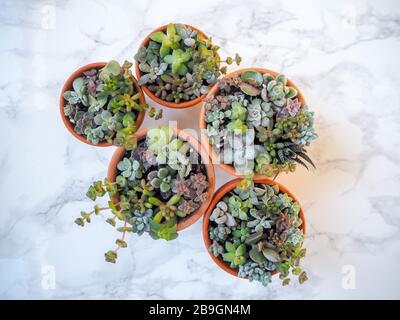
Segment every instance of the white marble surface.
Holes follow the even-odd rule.
[[[232,299],[400,298],[400,209],[400,93],[399,53],[400,49],[400,5],[398,1],[266,1],[245,0],[157,1],[28,1],[0,0],[0,60],[2,75],[0,82],[0,195],[1,199],[0,226],[0,298],[40,298],[63,299],[81,298]],[[278,279],[268,288],[229,276],[213,263],[203,245],[200,221],[180,235],[177,241],[168,243],[135,236],[129,237],[129,248],[121,252],[118,263],[113,265],[104,262],[103,253],[114,245],[115,232],[98,218],[84,230],[73,224],[74,217],[93,204],[83,196],[91,181],[103,177],[114,148],[96,148],[87,146],[72,137],[62,125],[58,108],[59,92],[64,80],[78,67],[89,62],[132,59],[139,42],[152,29],[171,21],[189,23],[211,35],[227,54],[241,53],[244,67],[259,66],[283,72],[301,88],[310,106],[316,113],[316,126],[320,137],[309,150],[319,168],[311,173],[299,168],[297,173],[278,178],[297,195],[305,209],[308,225],[307,247],[309,253],[303,264],[311,279],[304,285],[281,288]],[[181,111],[165,110],[165,120],[177,119],[179,128],[198,127],[198,107]],[[216,168],[218,187],[233,177]],[[46,285],[46,276],[55,271],[55,286]],[[355,272],[355,281],[346,281],[349,270]],[[144,127],[152,123],[146,118]]]

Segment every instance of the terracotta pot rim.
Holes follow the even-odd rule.
[[[234,276],[238,277],[238,269],[232,269],[229,264],[218,258],[214,256],[210,249],[212,242],[209,236],[209,218],[213,210],[218,202],[229,192],[234,189],[237,185],[242,179],[236,178],[226,183],[219,188],[216,192],[203,218],[202,231],[204,243],[207,251],[214,262],[222,269],[228,273]],[[287,193],[293,200],[300,203],[297,199],[286,187],[279,183],[268,178],[263,177],[254,179],[254,181],[257,185],[259,183],[271,185],[278,185],[280,191]],[[300,204],[299,216],[303,222],[301,228],[304,234],[306,234],[306,221],[303,209]],[[276,271],[272,272],[273,275],[277,273]]]
[[[197,211],[178,221],[177,231],[181,231],[187,228],[193,224],[203,216],[212,200],[215,188],[215,175],[214,168],[211,162],[210,162],[208,154],[201,143],[201,142],[192,136],[177,128],[174,128],[174,135],[189,143],[199,154],[205,167],[209,185],[208,189],[209,195],[207,200],[202,204]],[[118,147],[113,154],[108,167],[107,177],[111,181],[116,181],[117,165],[125,153],[125,149],[122,147]],[[143,127],[134,134],[140,140],[146,137],[148,129]],[[118,198],[114,197],[112,200],[116,203]]]
[[[142,88],[143,90],[150,99],[163,106],[171,108],[180,109],[191,107],[198,104],[205,98],[207,94],[203,94],[195,99],[178,103],[171,102],[165,101],[157,97],[149,90],[147,85],[143,85]],[[150,39],[150,37],[153,33],[166,30],[168,25],[163,25],[152,31],[148,34],[140,44],[139,48],[146,46]],[[188,24],[184,23],[184,25],[190,28],[195,31],[206,39],[210,39],[205,33],[198,29]],[[138,61],[135,61],[135,71],[137,79],[141,79],[140,78],[142,74],[140,70]]]
[[[60,113],[64,124],[67,129],[74,137],[80,141],[92,146],[99,147],[105,147],[112,146],[112,144],[105,141],[101,142],[97,144],[93,144],[84,137],[75,132],[73,125],[69,120],[67,116],[64,115],[65,100],[63,96],[65,92],[72,89],[72,82],[84,72],[94,68],[99,69],[105,66],[108,62],[94,62],[80,67],[73,72],[67,79],[64,84],[61,91],[59,103],[60,107]],[[146,103],[145,98],[142,90],[138,84],[137,80],[132,74],[131,78],[134,84],[136,92],[140,93],[140,103]],[[145,112],[139,112],[135,123],[137,129],[140,127],[144,120]]]
[[[220,163],[218,154],[215,151],[213,146],[209,142],[207,134],[203,132],[207,127],[205,120],[205,102],[201,102],[199,125],[201,133],[201,140],[206,149],[209,153],[212,162],[217,164],[221,168],[225,171],[237,177],[243,178],[245,176],[238,174],[233,166],[228,164]],[[246,71],[252,70],[257,71],[263,74],[270,73],[275,76],[279,75],[280,73],[275,71],[264,68],[254,67],[239,69],[226,75],[224,78],[230,78],[234,76],[239,75]],[[297,95],[303,107],[306,105],[306,101],[302,93],[294,83],[289,79],[287,79],[289,85],[296,89],[298,93]],[[206,96],[207,98],[214,95],[218,92],[218,84],[214,84]],[[256,173],[254,175],[254,179],[266,178],[270,178],[270,177]]]

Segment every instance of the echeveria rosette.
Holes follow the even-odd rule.
[[[308,169],[309,165],[314,166],[305,149],[317,136],[314,129],[314,114],[306,105],[302,105],[297,90],[289,85],[285,75],[274,76],[268,73],[263,74],[254,70],[247,70],[239,75],[221,79],[218,84],[219,92],[213,96],[205,98],[205,114],[206,128],[205,132],[214,148],[223,163],[233,165],[237,173],[243,175],[253,172],[270,177],[275,176],[280,172],[290,172],[295,170],[297,164],[301,164]]]
[[[141,139],[134,150],[126,150],[117,163],[115,182],[106,179],[92,183],[86,195],[93,201],[108,194],[112,200],[108,202],[108,207],[100,208],[96,205],[94,210],[88,213],[84,212],[75,222],[80,226],[90,223],[92,214],[98,214],[104,210],[110,210],[112,214],[106,221],[122,233],[122,237],[116,241],[117,249],[108,251],[105,255],[106,261],[115,263],[118,249],[128,246],[123,236],[128,232],[141,235],[146,233],[154,239],[174,240],[178,235],[177,231],[178,224],[181,220],[195,213],[209,196],[208,189],[209,183],[204,164],[198,162],[199,154],[189,143],[174,135],[170,127],[150,128],[145,138]],[[104,121],[108,121],[110,117],[106,116]]]
[[[287,193],[281,192],[278,186],[251,182],[238,184],[234,190],[223,196],[209,216],[209,235],[211,242],[210,251],[214,256],[228,264],[231,268],[238,271],[238,276],[253,281],[258,281],[266,287],[271,281],[273,272],[278,272],[284,286],[290,282],[290,274],[297,276],[300,284],[307,280],[307,274],[301,268],[299,264],[301,259],[305,256],[306,249],[302,247],[304,240],[304,234],[302,230],[303,221],[301,220],[299,203],[291,198]]]
[[[208,92],[208,88],[216,82],[221,73],[226,72],[226,68],[220,66],[223,61],[230,65],[235,60],[230,57],[222,61],[217,53],[219,47],[215,46],[210,39],[205,38],[204,36],[185,24],[179,24],[169,23],[165,30],[157,31],[151,34],[148,42],[142,47],[138,51],[135,56],[141,75],[139,79],[139,85],[146,85],[151,92],[158,98],[167,102],[178,103],[193,100]],[[235,61],[238,65],[241,59],[237,54]]]

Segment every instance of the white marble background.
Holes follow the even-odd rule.
[[[398,1],[260,1],[252,0],[218,1],[212,0],[190,1],[155,0],[147,1],[33,1],[1,0],[0,19],[0,146],[0,298],[70,299],[77,298],[232,299],[400,298],[400,214],[399,210],[400,194],[400,70],[399,63],[400,41],[400,5]],[[114,246],[115,232],[99,218],[83,230],[72,223],[80,210],[90,208],[92,204],[84,195],[89,183],[105,175],[108,162],[114,149],[90,147],[73,138],[64,127],[59,116],[58,98],[62,84],[72,71],[84,64],[96,61],[132,59],[141,39],[154,28],[171,21],[189,23],[210,34],[226,54],[241,53],[244,67],[259,66],[283,72],[301,88],[310,106],[316,113],[316,126],[320,137],[309,150],[319,168],[311,173],[299,168],[296,173],[278,178],[297,195],[305,209],[308,225],[308,255],[303,264],[311,279],[302,287],[296,284],[282,289],[277,278],[268,288],[229,276],[213,263],[203,245],[200,221],[180,235],[177,241],[168,243],[135,236],[129,237],[129,248],[122,250],[116,265],[104,263],[103,253]],[[165,109],[165,120],[177,119],[179,128],[198,127],[198,106],[187,110],[177,111]],[[233,178],[216,168],[218,186]],[[46,285],[46,275],[55,270],[56,287]],[[144,127],[153,122],[146,118]]]

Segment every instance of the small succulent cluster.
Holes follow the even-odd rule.
[[[287,194],[280,191],[278,185],[255,184],[249,180],[243,180],[234,190],[225,195],[213,210],[210,216],[209,236],[212,242],[210,250],[214,255],[230,265],[234,269],[238,269],[238,275],[251,281],[255,280],[260,282],[266,287],[271,280],[272,272],[278,272],[284,286],[290,282],[290,274],[298,276],[300,284],[307,280],[307,275],[299,265],[300,259],[306,255],[306,249],[302,247],[304,235],[301,229],[302,221],[299,216],[300,205]]]
[[[239,66],[241,59],[237,54],[233,60],[230,56],[224,61],[221,60],[217,52],[219,48],[211,43],[211,39],[207,39],[186,25],[169,23],[165,31],[157,31],[152,34],[147,45],[140,48],[135,56],[135,60],[139,61],[139,68],[142,74],[139,80],[139,85],[148,85],[148,89],[157,97],[165,101],[178,103],[195,99],[201,95],[207,93],[210,85],[214,84],[221,73],[226,73],[226,67],[220,67],[222,61],[232,65],[234,60]]]
[[[238,173],[243,174],[254,172],[268,176],[275,176],[280,172],[287,172],[294,171],[297,163],[303,165],[308,169],[308,165],[315,166],[308,156],[304,147],[309,145],[317,136],[314,129],[314,114],[306,106],[302,106],[298,98],[296,89],[288,85],[286,77],[282,75],[274,76],[270,74],[262,74],[253,70],[247,70],[240,75],[232,78],[223,78],[218,81],[219,91],[217,95],[205,99],[206,105],[205,120],[207,124],[206,133],[215,150],[220,154],[220,158],[223,163],[233,165]]]
[[[131,69],[132,63],[126,61],[121,67],[117,61],[110,61],[101,69],[94,68],[84,72],[78,77],[73,80],[72,86],[72,90],[65,92],[63,96],[66,102],[64,109],[64,114],[74,126],[75,132],[94,144],[106,141],[115,145],[122,146],[128,149],[134,148],[136,142],[132,134],[136,131],[136,120],[139,112],[143,112],[147,109],[147,105],[140,102],[140,94],[136,92],[132,76]],[[158,119],[162,116],[161,110],[150,109],[149,114]]]
[[[146,232],[154,239],[174,240],[177,236],[177,225],[179,220],[193,214],[209,197],[208,189],[209,185],[204,164],[202,164],[200,156],[189,143],[173,135],[172,129],[167,127],[149,129],[146,138],[138,142],[137,148],[127,151],[117,166],[117,176],[114,182],[107,180],[93,182],[86,195],[94,201],[107,193],[113,201],[109,201],[109,206],[105,208],[100,208],[96,205],[92,212],[82,212],[80,217],[75,220],[78,225],[82,226],[89,222],[92,214],[98,214],[103,210],[109,210],[113,213],[112,217],[107,219],[108,223],[115,227],[118,222],[124,224],[116,230],[123,232],[122,238],[117,240],[117,248],[106,253],[106,261],[115,263],[118,249],[127,246],[124,237],[126,232],[132,232],[141,235]],[[120,201],[114,201],[118,197]]]

